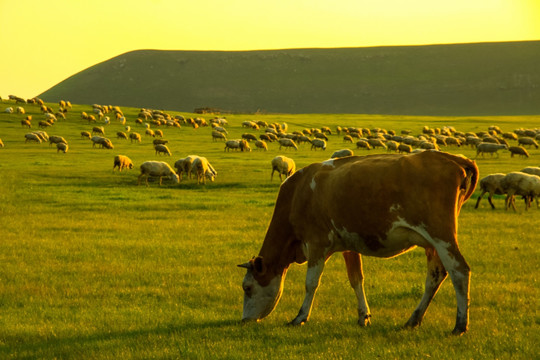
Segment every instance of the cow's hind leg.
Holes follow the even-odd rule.
[[[365,326],[370,325],[371,314],[367,302],[364,290],[364,280],[361,257],[357,252],[347,251],[342,253],[346,264],[348,276],[350,283],[355,292],[358,302],[358,317],[359,315],[358,324],[361,326]]]
[[[444,267],[448,272],[452,281],[456,296],[457,306],[456,324],[452,334],[460,335],[467,331],[468,327],[469,313],[469,298],[470,290],[469,286],[470,282],[470,268],[458,248],[457,243],[440,243],[435,246]]]
[[[425,292],[419,304],[405,325],[405,327],[415,327],[420,325],[429,305],[446,277],[447,273],[437,252],[432,248],[426,248],[427,264],[427,275],[425,285]]]

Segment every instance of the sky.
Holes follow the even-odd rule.
[[[5,98],[11,94],[26,98],[37,96],[68,77],[96,64],[130,51],[142,49],[177,50],[251,50],[272,49],[392,46],[508,41],[540,40],[540,0],[275,0],[271,1],[243,0],[0,0],[0,97]]]

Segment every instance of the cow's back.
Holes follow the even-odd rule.
[[[337,159],[311,165],[296,172],[282,187],[289,194],[291,203],[289,220],[298,237],[341,230],[356,234],[363,239],[368,239],[373,247],[384,246],[384,240],[388,232],[397,222],[402,221],[411,226],[422,226],[436,236],[438,231],[447,231],[456,227],[456,217],[462,204],[473,192],[479,173],[473,161],[445,153],[429,151],[411,155],[385,154]]]

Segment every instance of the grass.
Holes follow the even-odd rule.
[[[60,121],[46,132],[66,137],[71,148],[65,155],[46,144],[23,143],[26,130],[20,127],[21,115],[0,113],[0,135],[6,147],[0,149],[0,265],[0,358],[125,359],[155,358],[218,359],[278,358],[309,359],[348,358],[529,359],[538,357],[539,330],[538,241],[539,209],[524,210],[521,202],[516,213],[503,211],[503,197],[495,197],[496,210],[491,210],[486,200],[474,211],[477,192],[461,211],[459,233],[460,247],[472,269],[470,331],[462,337],[449,336],[455,320],[455,293],[448,279],[433,301],[421,327],[411,331],[401,329],[422,295],[425,275],[425,257],[421,249],[387,260],[364,257],[366,291],[373,316],[371,328],[359,328],[356,324],[356,300],[348,282],[342,257],[336,254],[328,262],[309,323],[298,328],[284,325],[295,316],[303,299],[305,266],[292,266],[287,275],[283,297],[275,312],[261,323],[241,325],[243,271],[235,267],[259,251],[279,187],[278,181],[270,182],[270,159],[279,154],[292,156],[299,167],[328,158],[334,150],[350,147],[334,134],[325,153],[302,145],[298,151],[279,151],[277,144],[269,144],[269,152],[226,153],[223,144],[211,142],[210,129],[162,128],[173,152],[172,159],[155,155],[148,137],[140,145],[114,139],[114,134],[123,127],[115,121],[105,129],[115,146],[114,150],[92,148],[89,141],[79,137],[80,131],[92,128],[77,115],[90,106],[76,105],[65,121]],[[420,132],[422,127],[450,125],[462,131],[481,131],[494,124],[506,131],[539,126],[539,116],[501,117],[420,117],[369,115],[282,115],[228,115],[230,138],[238,138],[245,131],[240,122],[250,119],[289,123],[290,130],[331,125],[373,127]],[[137,186],[137,170],[113,174],[111,161],[116,154],[128,155],[137,165],[146,160],[164,160],[170,163],[191,153],[206,156],[218,171],[218,181],[199,187],[190,179],[178,185],[151,183],[149,187]],[[530,159],[511,158],[506,151],[497,158],[477,159],[481,176],[540,165],[540,150],[530,149]],[[138,109],[125,108],[132,131],[145,132],[134,124]],[[448,148],[450,152],[475,157],[474,149]],[[35,121],[43,117],[35,106],[27,106]]]

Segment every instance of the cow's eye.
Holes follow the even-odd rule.
[[[252,287],[249,285],[245,285],[244,284],[243,289],[245,293],[245,295],[250,296],[251,296],[252,291]]]

